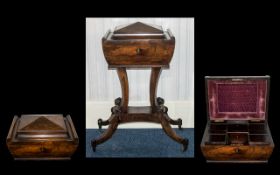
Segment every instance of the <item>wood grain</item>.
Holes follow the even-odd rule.
[[[157,98],[157,89],[159,77],[161,72],[161,68],[160,67],[158,68],[152,68],[150,80],[150,103],[153,109],[154,108],[157,106],[158,106],[156,96]]]
[[[109,38],[102,38],[102,46],[104,55],[108,64],[112,68],[122,66],[131,67],[129,66],[135,67],[139,66],[143,67],[144,66],[148,67],[153,66],[164,67],[168,66],[172,58],[175,46],[175,39],[173,35],[168,39],[146,39],[140,40],[142,39],[132,40],[134,39],[128,40],[113,40]]]
[[[127,75],[126,68],[122,67],[120,68],[118,68],[117,71],[120,82],[121,83],[122,95],[121,106],[120,104],[123,113],[126,113],[127,111],[128,104],[129,98],[129,90],[128,79]]]
[[[255,134],[253,130],[245,132],[241,132],[237,130],[229,132],[228,129],[222,131],[216,126],[220,126],[218,124],[214,124],[214,127],[208,123],[205,130],[201,144],[201,150],[207,161],[223,161],[227,162],[227,161],[240,163],[259,162],[267,162],[273,151],[274,145],[267,123],[265,123],[266,127],[263,127],[264,131],[262,132],[265,139],[261,140],[261,139],[256,142],[250,140],[251,133]],[[219,136],[223,135],[223,137],[219,137],[219,140],[213,140],[209,139],[213,136]],[[226,123],[220,125],[224,127],[228,127]],[[232,129],[232,125],[229,125],[230,127]],[[216,128],[219,131],[215,131]]]
[[[15,159],[35,159],[39,160],[58,159],[69,159],[73,155],[77,148],[79,143],[78,137],[70,116],[65,117],[65,118],[61,115],[57,115],[54,117],[61,117],[61,121],[65,122],[66,127],[66,131],[62,130],[55,131],[53,127],[57,128],[57,126],[53,124],[50,124],[51,120],[46,119],[52,115],[44,115],[47,118],[42,118],[45,120],[41,120],[43,115],[33,115],[34,121],[27,125],[24,130],[20,130],[18,126],[22,120],[27,119],[28,121],[28,116],[23,117],[23,118],[15,116],[12,124],[6,141],[8,149],[12,155]],[[43,130],[41,130],[40,126],[43,126]],[[36,123],[39,127],[35,127]],[[48,131],[47,127],[51,127]],[[44,122],[47,125],[43,125]]]

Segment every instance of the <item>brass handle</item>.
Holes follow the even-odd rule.
[[[141,50],[142,49],[138,48],[136,50],[137,55],[140,55],[141,54]]]

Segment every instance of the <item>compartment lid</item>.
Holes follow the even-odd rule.
[[[210,120],[220,121],[229,120],[253,120],[257,121],[261,120],[265,120],[267,115],[267,105],[269,92],[269,76],[233,76],[223,77],[209,76],[205,77],[206,81],[207,102],[208,114]]]
[[[64,118],[63,115],[39,115],[35,114],[37,115],[22,115],[18,121],[17,125],[17,129],[16,137],[19,138],[23,138],[27,139],[30,138],[67,138],[68,136],[66,123]]]
[[[112,37],[112,39],[164,39],[165,37],[164,33],[161,26],[154,25],[142,23],[143,22],[136,22],[136,23],[125,25],[117,26],[114,31]]]

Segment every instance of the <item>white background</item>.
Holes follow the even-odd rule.
[[[117,76],[116,70],[108,70],[108,66],[103,54],[101,40],[109,28],[112,32],[116,26],[124,24],[133,23],[138,21],[150,24],[154,24],[162,26],[164,30],[170,29],[175,37],[176,41],[174,54],[170,64],[170,69],[164,69],[161,74],[158,85],[158,89],[157,96],[165,98],[166,105],[169,109],[169,113],[170,117],[175,119],[179,117],[183,119],[183,127],[194,128],[194,18],[87,18],[86,21],[86,104],[86,128],[97,128],[97,118],[108,119],[110,115],[110,109],[114,104],[114,99],[121,96],[121,90],[119,80]],[[129,88],[129,105],[149,105],[149,88],[150,70],[128,70]],[[143,128],[150,127],[154,128],[161,127],[159,124],[141,123],[133,123],[119,126],[122,128]]]

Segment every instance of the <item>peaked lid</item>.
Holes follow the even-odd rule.
[[[58,124],[47,117],[42,116],[38,118],[33,121],[29,124],[23,127],[24,126],[20,126],[20,130],[28,131],[49,130],[65,130],[65,124],[63,123],[58,123]],[[61,126],[59,125],[64,124]]]
[[[142,23],[143,22],[137,22],[135,23],[126,25],[118,26],[115,29],[113,33],[113,39],[130,39],[135,38],[135,39],[139,38],[148,39],[163,39],[164,37],[164,33],[161,26],[154,25]]]
[[[20,133],[21,132],[35,132],[48,130],[65,131],[66,131],[66,128],[63,116],[59,115],[22,115],[21,118],[18,129]]]

